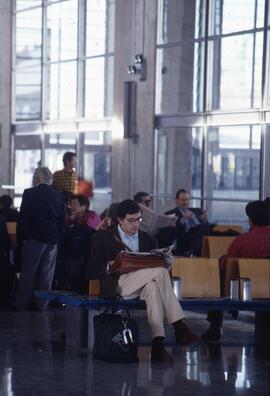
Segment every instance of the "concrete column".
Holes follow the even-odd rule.
[[[9,0],[1,0],[0,3],[0,78],[0,156],[1,160],[0,173],[0,185],[5,184],[9,184],[11,181],[11,170],[10,143],[11,139],[10,136],[11,114],[11,80],[12,58],[12,15],[11,8],[12,2]],[[9,193],[11,192],[0,188],[0,194]]]
[[[112,178],[113,202],[133,196],[134,192],[141,190],[152,191],[154,183],[154,110],[155,88],[155,54],[157,10],[158,2],[150,0],[117,0],[116,5],[115,59],[114,72],[114,98],[113,125],[112,129],[113,140]],[[123,134],[123,85],[126,80],[133,80],[137,82],[136,116],[136,139],[125,139],[116,136]],[[143,54],[147,63],[147,76],[146,81],[140,81],[138,77],[130,77],[127,73],[127,67],[133,63],[134,54]]]

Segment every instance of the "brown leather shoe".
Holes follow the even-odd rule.
[[[164,346],[165,345],[153,345],[151,351],[151,361],[153,362],[157,362],[170,364],[174,362],[173,358],[172,357],[167,351]]]
[[[175,328],[175,335],[176,343],[180,345],[184,345],[187,346],[197,342],[201,341],[201,338],[192,332],[188,326],[182,321],[184,320],[179,320],[173,324]]]

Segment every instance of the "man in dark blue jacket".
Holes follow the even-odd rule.
[[[185,255],[185,253],[192,253],[196,255],[200,255],[203,236],[206,235],[210,235],[212,231],[212,226],[208,223],[206,211],[200,208],[190,208],[189,205],[190,197],[188,192],[183,189],[179,189],[176,194],[176,207],[164,213],[167,215],[173,215],[177,217],[175,234],[176,242],[176,247],[173,252],[177,255]]]
[[[15,296],[14,303],[15,308],[20,309],[26,309],[29,302],[32,296],[34,287],[40,290],[50,290],[54,274],[57,251],[57,247],[64,225],[64,202],[60,193],[56,192],[51,185],[52,181],[52,174],[48,168],[40,167],[35,170],[33,178],[33,187],[24,191],[20,211],[17,228],[17,239],[19,244],[22,244],[22,268],[17,292]],[[46,309],[48,301],[37,300],[36,307],[41,310]]]

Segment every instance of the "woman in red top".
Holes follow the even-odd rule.
[[[71,215],[68,219],[68,225],[82,224],[86,225],[91,229],[97,229],[101,222],[99,215],[94,211],[89,210],[90,204],[88,197],[82,194],[73,194],[70,199],[70,207]]]

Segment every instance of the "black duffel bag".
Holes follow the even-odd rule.
[[[131,319],[129,311],[125,305],[124,300],[118,295],[114,300],[111,305],[107,307],[103,313],[97,315],[93,318],[94,330],[94,339],[93,354],[95,358],[109,362],[120,363],[138,363],[137,349],[138,329],[135,319]],[[117,311],[120,300],[125,309],[125,316],[123,316],[121,311]],[[111,308],[111,313],[108,312]]]

